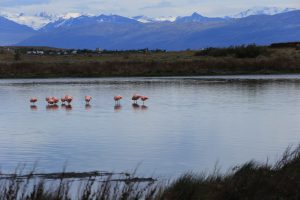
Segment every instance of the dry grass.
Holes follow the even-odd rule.
[[[188,173],[183,175],[169,184],[165,184],[160,180],[156,181],[151,178],[139,178],[126,173],[122,174],[102,173],[98,172],[84,173],[66,173],[44,174],[35,174],[34,171],[24,175],[22,172],[6,175],[0,174],[0,200],[67,200],[71,199],[80,200],[136,200],[140,199],[151,200],[182,200],[207,199],[211,200],[226,199],[300,199],[300,146],[294,150],[288,148],[279,161],[272,165],[268,164],[262,164],[252,161],[240,166],[235,167],[228,174],[220,174],[216,167],[213,174],[206,174]]]
[[[146,53],[128,53],[79,55],[68,55],[64,56],[52,55],[41,56],[27,55],[21,55],[20,60],[16,61],[13,54],[5,53],[0,54],[0,76],[1,78],[60,77],[84,77],[127,76],[167,76],[190,75],[213,75],[236,74],[253,74],[300,73],[300,51],[292,48],[285,49],[269,49],[267,55],[258,56],[257,58],[236,58],[233,56],[220,57],[200,56],[195,56],[195,51]]]

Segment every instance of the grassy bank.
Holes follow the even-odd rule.
[[[300,146],[294,150],[288,149],[279,161],[273,165],[267,164],[260,164],[253,161],[247,163],[241,166],[236,167],[226,174],[220,174],[217,170],[211,174],[199,174],[191,173],[185,174],[176,180],[170,183],[166,183],[149,178],[139,178],[129,174],[119,174],[92,172],[90,173],[71,173],[37,174],[31,173],[24,175],[20,174],[0,175],[0,199],[5,200],[21,199],[22,200],[64,200],[70,199],[89,200],[125,200],[129,199],[166,200],[203,199],[300,199]]]
[[[300,73],[300,52],[299,48],[289,47],[274,48],[270,47],[238,48],[231,48],[215,49],[212,48],[199,51],[166,52],[162,51],[140,51],[89,53],[84,53],[76,55],[28,55],[20,52],[16,49],[7,52],[3,50],[0,53],[0,78],[12,78],[65,77],[104,77],[137,76],[162,76],[217,75],[248,74],[272,74],[295,73]]]

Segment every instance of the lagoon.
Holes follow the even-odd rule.
[[[185,77],[135,78],[105,78],[25,79],[0,79],[0,167],[3,172],[12,172],[20,163],[30,167],[36,164],[39,171],[48,172],[61,171],[63,167],[67,165],[67,171],[85,171],[100,170],[117,172],[131,170],[137,167],[139,172],[146,175],[176,176],[188,171],[211,171],[217,163],[224,171],[236,165],[254,159],[261,162],[273,162],[279,158],[288,145],[298,145],[300,138],[300,75],[283,75],[261,76],[219,76]],[[47,107],[45,96],[56,96],[61,97],[67,94],[74,96],[71,109],[59,106],[55,109]],[[144,105],[132,106],[131,96],[136,93],[151,97]],[[113,98],[114,94],[124,96],[120,107],[116,107]],[[94,98],[89,106],[85,106],[84,95],[90,95]],[[39,100],[33,108],[29,102],[31,96],[36,96]]]

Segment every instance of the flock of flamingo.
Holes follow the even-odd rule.
[[[46,97],[45,99],[49,106],[50,105],[56,105],[60,100],[62,104],[68,103],[69,106],[73,100],[73,97],[69,95],[66,95],[60,99],[56,97],[50,96]],[[137,95],[139,94],[134,94],[132,97],[133,102],[134,102],[136,105],[139,98],[143,103],[144,106],[144,102],[148,100],[149,99],[147,96]],[[119,95],[113,97],[114,100],[116,105],[119,105],[121,100],[123,99],[123,97]],[[90,96],[85,96],[85,100],[86,104],[89,104],[92,99],[92,97]],[[35,97],[33,97],[29,99],[32,104],[35,104],[38,100],[39,99]]]

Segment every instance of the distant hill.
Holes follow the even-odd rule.
[[[228,20],[228,17],[227,19],[225,18],[216,18],[206,17],[199,14],[195,12],[195,14],[194,12],[191,16],[181,17],[177,17],[175,22],[180,23],[184,23],[197,22],[201,23],[216,22],[222,22]]]
[[[174,22],[142,23],[132,19],[115,15],[103,15],[96,17],[82,16],[78,18],[74,18],[63,20],[48,24],[35,35],[19,43],[19,45],[27,45],[50,46],[66,48],[85,48],[94,49],[98,47],[104,49],[134,49],[149,48],[153,49],[157,48],[171,50],[180,50],[189,48],[196,49],[212,46],[217,47],[252,43],[261,44],[269,44],[277,42],[300,41],[300,11],[292,11],[274,15],[256,15],[238,19],[207,18],[195,13],[192,16],[178,19]]]
[[[257,15],[235,20],[230,23],[223,26],[209,29],[202,31],[197,31],[191,34],[187,40],[185,40],[187,46],[191,48],[197,48],[199,44],[203,47],[213,46],[216,47],[254,43],[261,45],[267,45],[273,43],[279,42],[300,41],[300,11],[293,11],[285,13],[269,16],[271,15]]]
[[[8,45],[15,44],[19,42],[36,34],[34,30],[31,28],[27,26],[18,24],[12,21],[0,16],[0,45]]]
[[[254,8],[239,14],[241,18],[227,17],[207,17],[195,12],[189,16],[173,18],[171,17],[163,18],[149,18],[145,16],[137,16],[132,18],[115,15],[102,15],[94,16],[77,13],[68,13],[64,15],[57,16],[46,13],[40,13],[33,18],[30,18],[24,14],[16,15],[11,15],[1,12],[0,15],[9,16],[16,21],[20,21],[24,20],[28,22],[36,18],[43,19],[39,24],[49,21],[49,23],[38,30],[17,23],[6,17],[0,17],[0,45],[48,46],[63,48],[82,48],[93,49],[98,48],[111,50],[142,49],[144,48],[173,50],[196,49],[208,47],[219,47],[255,43],[261,45],[266,45],[274,43],[300,41],[300,11],[289,8],[284,9],[274,8]]]
[[[230,17],[233,18],[243,18],[254,15],[273,15],[297,10],[294,8],[287,8],[269,7],[254,7],[249,9],[232,16]]]

